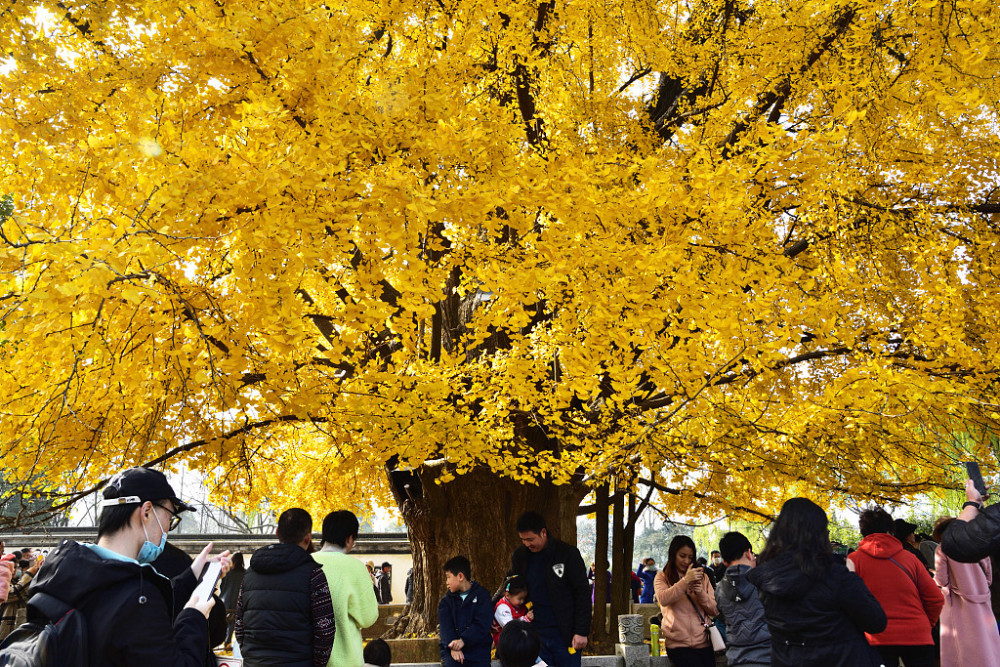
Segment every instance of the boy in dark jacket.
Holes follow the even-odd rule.
[[[440,644],[442,664],[446,667],[490,667],[491,661],[493,606],[492,597],[486,589],[471,579],[471,566],[469,560],[462,556],[457,556],[444,563],[448,592],[439,603]]]
[[[721,538],[719,546],[726,568],[715,590],[717,605],[726,622],[727,664],[732,667],[759,667],[771,665],[771,638],[757,588],[748,581],[746,576],[756,564],[756,558],[748,538],[739,532],[728,532]]]

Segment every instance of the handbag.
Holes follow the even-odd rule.
[[[707,627],[713,650],[717,652],[726,650],[726,644],[718,628],[713,624]]]
[[[696,603],[687,593],[684,593],[694,608],[701,622],[704,625],[714,652],[723,651],[726,649],[726,644],[719,630],[714,623],[708,622]]]

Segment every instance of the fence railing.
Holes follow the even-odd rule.
[[[169,538],[170,542],[189,553],[198,553],[208,541],[215,544],[214,552],[218,552],[226,549],[248,553],[277,541],[274,535],[219,533],[172,533]],[[15,548],[27,547],[41,549],[52,549],[66,539],[90,542],[96,540],[97,533],[96,528],[62,527],[40,528],[30,533],[0,533],[0,540],[4,541],[8,551]],[[352,552],[357,555],[366,554],[410,554],[411,550],[407,533],[361,533]],[[321,533],[314,533],[313,537],[318,547],[321,540]]]

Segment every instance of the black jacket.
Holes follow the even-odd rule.
[[[729,566],[714,590],[718,608],[725,620],[726,628],[726,656],[730,667],[741,665],[770,665],[771,639],[764,612],[757,590],[746,578],[751,569],[747,564]]]
[[[464,600],[459,593],[448,592],[440,601],[438,611],[440,630],[440,647],[443,666],[448,667],[457,667],[457,663],[452,659],[448,646],[454,639],[461,639],[464,643],[463,653],[467,662],[478,663],[488,663],[491,657],[492,639],[491,629],[493,621],[494,607],[491,594],[480,584],[473,582]]]
[[[904,550],[914,555],[923,566],[929,571],[933,570],[930,565],[927,561],[922,553],[917,549],[912,547],[911,545],[904,541],[901,541]]]
[[[747,575],[747,580],[759,589],[772,639],[772,665],[794,667],[862,667],[882,664],[862,633],[879,633],[887,627],[887,616],[862,579],[831,557],[825,576],[818,580],[809,579],[794,563],[791,553],[786,552],[773,560],[760,564]]]
[[[258,665],[280,665],[313,667],[313,630],[311,584],[312,570],[321,566],[303,549],[295,544],[278,543],[269,545],[256,551],[251,558],[243,583],[237,614],[242,620],[236,632],[245,664],[251,667]]]
[[[956,561],[968,563],[977,562],[990,555],[994,551],[1000,548],[1000,504],[987,506],[970,522],[956,520],[949,525],[942,538],[941,547],[945,554]]]
[[[546,582],[556,624],[564,641],[569,645],[574,635],[589,636],[592,611],[591,592],[587,577],[587,569],[578,549],[549,536],[546,548],[538,553],[546,559],[547,567]],[[517,575],[526,577],[530,552],[526,547],[520,546],[513,552],[508,576]],[[529,590],[529,601],[532,596]]]
[[[413,570],[411,567],[408,571],[404,584],[404,595],[406,604],[411,604],[414,596],[413,574]]]
[[[237,570],[233,569],[228,573],[221,583],[219,595],[222,601],[221,605],[217,604],[217,606],[222,606],[227,612],[231,611],[235,611],[246,570]]]
[[[202,667],[208,648],[208,628],[206,618],[196,609],[181,609],[198,583],[189,569],[171,581],[150,567],[131,562],[101,558],[87,546],[67,540],[48,555],[30,588],[31,593],[45,592],[82,611],[88,627],[92,666]],[[174,608],[179,609],[175,619]]]
[[[391,575],[387,574],[384,571],[380,570],[376,575],[375,583],[376,589],[376,596],[380,604],[391,604],[392,600],[391,587]]]
[[[171,579],[184,573],[191,568],[193,558],[181,549],[168,541],[163,553],[151,564],[158,572]],[[209,631],[209,644],[211,648],[224,642],[227,630],[226,613],[226,607],[219,595],[214,595],[215,604],[210,613],[208,621]],[[214,654],[210,648],[206,654],[206,664],[210,664],[207,660],[214,660]],[[234,574],[230,572],[223,580],[223,583]],[[187,598],[177,601],[183,605],[187,602]]]
[[[726,573],[726,568],[724,564],[716,567],[710,564],[704,567],[704,574],[708,575],[713,588],[716,586]]]

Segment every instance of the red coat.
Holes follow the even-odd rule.
[[[522,620],[530,622],[526,617],[529,612],[528,606],[516,606],[510,603],[505,597],[501,597],[497,602],[494,608],[494,618],[491,629],[494,646],[497,642],[503,626],[512,620]]]
[[[931,628],[937,621],[944,604],[943,595],[923,565],[914,555],[904,550],[901,541],[885,533],[873,533],[864,538],[856,551],[847,557],[852,561],[855,570],[881,605],[888,618],[888,625],[882,633],[865,635],[872,645],[932,645]]]

